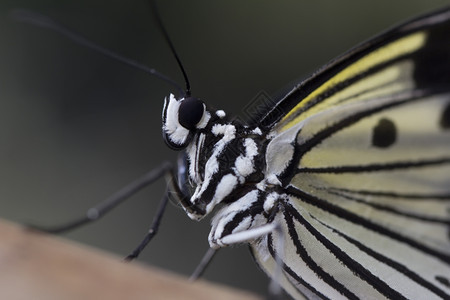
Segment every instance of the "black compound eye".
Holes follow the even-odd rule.
[[[195,129],[197,124],[198,124],[202,117],[204,112],[204,105],[202,101],[197,98],[190,97],[183,100],[180,105],[178,113],[178,120],[180,124],[185,128],[189,130]]]

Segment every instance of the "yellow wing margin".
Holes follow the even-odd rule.
[[[414,64],[412,60],[402,60],[397,63],[387,64],[403,56],[406,56],[420,49],[426,44],[427,31],[419,31],[401,38],[367,54],[338,73],[326,81],[320,86],[301,101],[283,117],[276,127],[278,132],[284,131],[313,115],[337,104],[355,102],[408,90],[414,87],[414,81],[412,77],[414,69]],[[345,86],[336,92],[331,92],[331,96],[326,97],[327,94],[340,85]],[[368,71],[383,65],[386,64],[386,67],[381,68],[375,72],[368,72]],[[364,75],[367,71],[369,75]],[[349,84],[345,87],[347,81]]]

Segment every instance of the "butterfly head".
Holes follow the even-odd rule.
[[[258,129],[251,129],[236,121],[231,121],[226,118],[226,114],[220,110],[213,112],[208,111],[205,104],[197,98],[188,97],[178,100],[171,94],[166,100],[163,112],[163,135],[168,146],[173,149],[178,150],[186,149],[186,157],[181,168],[186,175],[186,179],[179,180],[181,184],[189,182],[194,189],[191,197],[182,204],[190,218],[198,220],[211,212],[217,204],[229,201],[236,190],[247,182],[260,180],[261,172],[255,165],[262,166],[263,156],[258,154],[258,146],[263,133]]]

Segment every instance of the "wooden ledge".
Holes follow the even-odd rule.
[[[217,300],[226,299],[262,299],[254,294],[202,281],[191,283],[186,278],[136,263],[125,263],[119,257],[60,238],[27,230],[20,226],[4,221],[0,221],[0,299],[49,300],[112,299],[165,299],[213,299]]]

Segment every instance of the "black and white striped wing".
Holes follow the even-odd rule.
[[[288,198],[276,218],[285,232],[282,286],[294,297],[322,298],[407,299],[450,299],[450,8],[422,17],[393,29],[356,48],[333,62],[290,92],[262,121],[262,125],[270,126],[274,137],[267,151],[268,172],[272,172],[280,178]],[[273,253],[279,253],[276,240],[284,237],[272,234],[252,246],[255,259],[271,275],[274,267]],[[289,149],[290,145],[295,145],[293,151],[280,154],[280,149]]]

